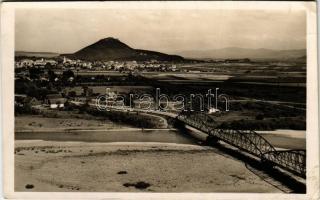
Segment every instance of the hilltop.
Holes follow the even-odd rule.
[[[150,60],[169,61],[184,61],[183,57],[175,55],[170,55],[154,51],[145,50],[137,49],[132,48],[119,40],[111,37],[107,37],[109,38],[102,39],[93,44],[90,45],[72,54],[66,54],[64,55],[70,58],[76,59],[91,60],[89,61],[99,60],[106,61],[110,60],[127,61],[131,60],[142,61]]]

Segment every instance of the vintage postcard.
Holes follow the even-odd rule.
[[[9,199],[61,199],[66,198],[143,199],[319,199],[319,143],[318,120],[318,88],[316,2],[224,2],[196,1],[176,2],[164,1],[138,2],[108,2],[2,3],[1,8],[1,46],[3,161],[4,196]]]

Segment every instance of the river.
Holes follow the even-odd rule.
[[[149,130],[143,130],[139,129],[133,130],[118,130],[112,130],[88,131],[75,131],[77,130],[66,132],[15,132],[15,140],[34,140],[57,141],[72,141],[95,142],[159,142],[168,143],[191,144],[196,144],[197,142],[195,139],[188,135],[180,133],[178,130],[163,129]]]
[[[198,131],[190,129],[191,136],[173,129],[149,129],[145,130],[137,129],[133,129],[125,130],[118,129],[116,130],[102,130],[96,131],[84,130],[74,130],[66,132],[15,132],[15,140],[34,140],[57,141],[71,141],[94,142],[160,142],[167,143],[190,144],[198,144],[200,140],[204,140],[206,135],[202,134]],[[306,149],[306,145],[305,132],[301,131],[287,130],[277,130],[275,131],[259,131],[260,134],[274,146],[278,148],[291,149]]]

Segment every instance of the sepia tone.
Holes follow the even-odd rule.
[[[46,9],[17,9],[15,17],[15,145],[14,149],[15,169],[15,191],[46,192],[234,192],[261,193],[306,193],[306,187],[306,12],[292,9],[274,10],[154,10],[97,9],[92,16],[92,10]]]

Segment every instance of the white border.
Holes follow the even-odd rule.
[[[115,199],[185,199],[246,199],[257,199],[261,200],[278,199],[290,200],[295,199],[319,199],[319,138],[318,115],[318,83],[317,54],[316,4],[315,2],[227,2],[173,2],[164,1],[160,2],[59,2],[41,3],[37,2],[21,3],[2,3],[1,8],[1,55],[0,59],[2,72],[1,76],[2,92],[2,97],[3,153],[3,171],[4,185],[3,190],[6,198],[25,199],[59,199],[63,198],[74,199],[108,198]],[[41,192],[14,192],[14,161],[13,157],[14,141],[14,117],[13,113],[14,91],[14,57],[14,10],[18,8],[42,8],[59,9],[63,8],[88,9],[174,9],[249,9],[273,10],[282,9],[293,9],[306,10],[307,14],[307,194],[271,194],[249,193],[126,193],[68,192],[53,192],[49,193]]]

